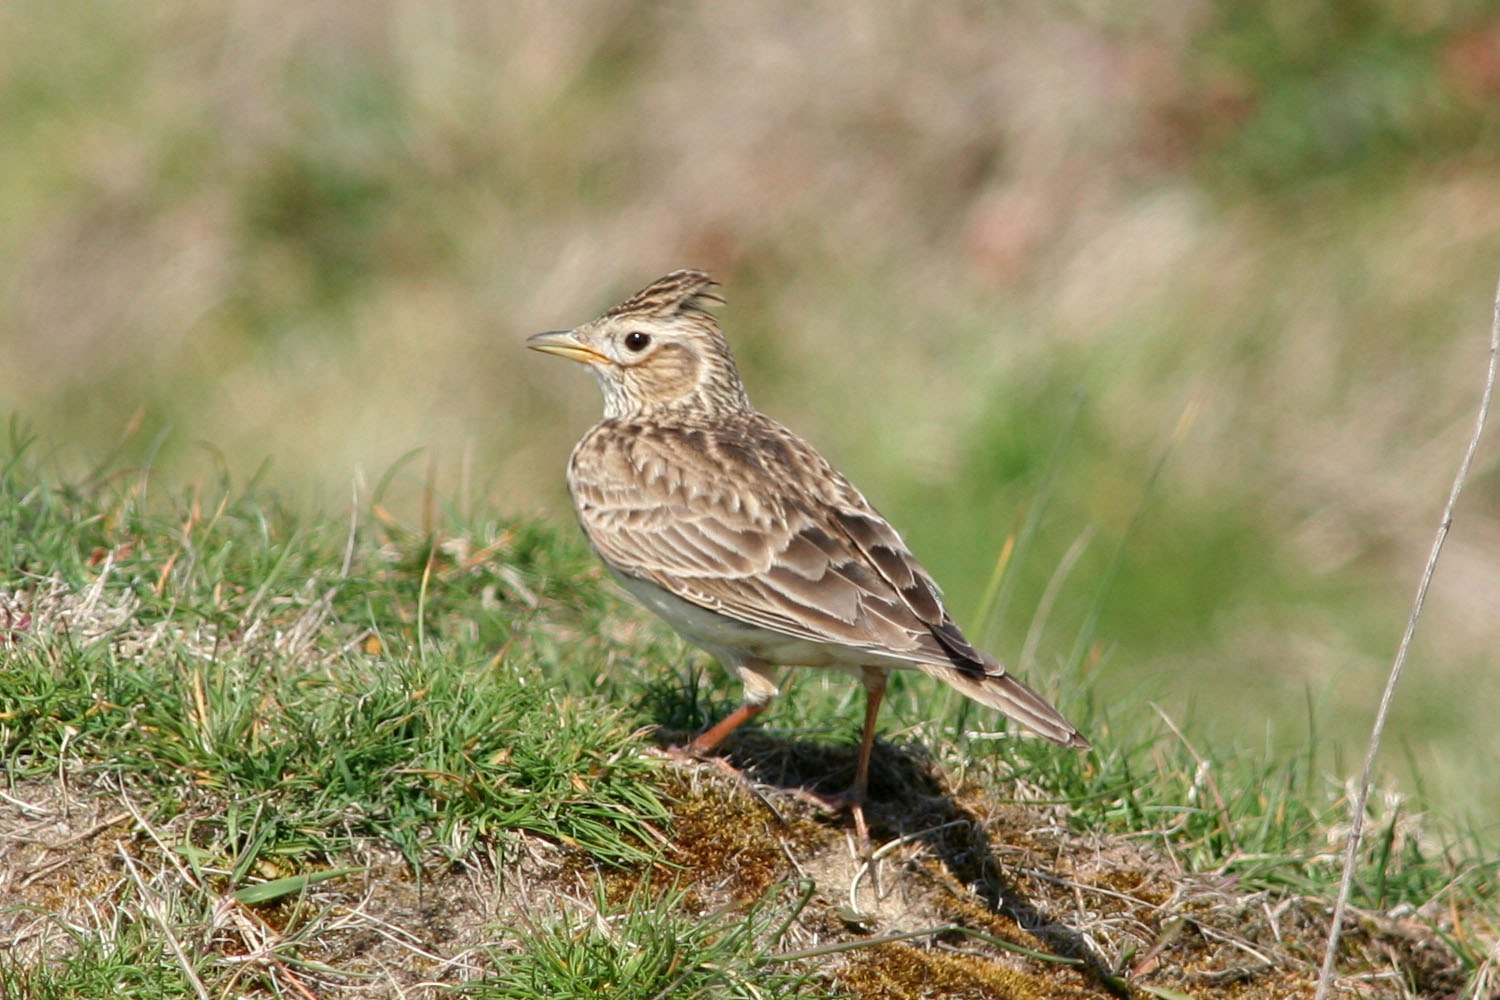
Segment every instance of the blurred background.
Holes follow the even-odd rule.
[[[544,516],[573,531],[561,479],[568,448],[599,413],[598,391],[580,370],[523,350],[526,334],[580,323],[670,268],[707,267],[726,285],[723,318],[756,403],[814,441],[894,520],[945,587],[959,619],[1047,689],[1083,686],[1102,707],[1127,694],[1157,701],[1202,746],[1295,754],[1315,740],[1329,769],[1353,771],[1479,399],[1500,250],[1500,13],[1492,3],[1395,0],[822,5],[610,2],[382,3],[252,0],[216,5],[10,1],[0,12],[0,397],[64,467],[89,468],[118,446],[171,491],[228,471],[242,485],[256,473],[289,502],[335,514],[416,448],[398,507],[429,482],[465,511]],[[1462,501],[1382,758],[1409,791],[1495,835],[1500,822],[1500,426],[1493,428]]]

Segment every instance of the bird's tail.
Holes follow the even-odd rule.
[[[941,679],[975,701],[998,710],[1055,744],[1086,750],[1092,745],[1052,705],[1029,687],[1009,674],[999,663],[986,656],[985,671],[981,676],[977,670],[971,673],[946,664],[920,664],[923,670]]]

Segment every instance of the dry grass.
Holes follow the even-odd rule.
[[[358,871],[260,906],[243,903],[225,888],[226,873],[192,863],[166,845],[192,842],[192,827],[214,816],[206,802],[164,823],[149,819],[127,791],[36,781],[22,783],[0,798],[0,942],[14,959],[31,965],[67,954],[81,940],[144,921],[185,952],[184,968],[228,965],[291,996],[435,997],[481,977],[524,941],[524,931],[556,920],[587,927],[646,887],[676,883],[689,889],[681,905],[702,920],[776,897],[788,923],[771,963],[795,962],[849,997],[933,996],[1010,998],[1184,995],[1248,999],[1311,996],[1329,909],[1324,901],[1236,889],[1231,879],[1185,871],[1152,836],[1092,836],[1069,831],[1060,809],[997,804],[973,786],[951,789],[930,764],[883,747],[878,758],[889,780],[875,802],[878,847],[873,865],[856,858],[845,830],[784,790],[809,776],[823,777],[827,761],[741,741],[733,750],[754,775],[771,766],[787,783],[744,785],[710,764],[678,767],[672,845],[659,864],[626,870],[597,868],[586,856],[531,838],[504,853],[412,870],[390,847],[364,842],[332,862]],[[1353,912],[1346,931],[1340,987],[1348,996],[1433,998],[1465,996],[1466,975],[1440,940],[1453,914]]]

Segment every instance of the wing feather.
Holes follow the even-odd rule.
[[[915,562],[905,544],[856,489],[810,447],[758,413],[752,427],[678,429],[658,426],[641,429],[602,425],[581,442],[570,463],[569,483],[584,530],[595,548],[617,571],[649,580],[677,596],[743,622],[801,638],[875,650],[917,661],[948,663],[948,652],[931,634],[932,625],[951,624],[935,586]]]

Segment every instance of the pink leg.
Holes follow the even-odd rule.
[[[870,764],[878,713],[886,688],[888,673],[886,669],[866,667],[862,673],[867,693],[866,715],[853,786],[842,796],[849,805],[856,825],[856,832],[862,848],[867,851],[870,843],[863,808],[867,793]]]
[[[765,703],[756,704],[747,702],[743,704],[719,722],[692,740],[686,748],[689,753],[699,755],[708,753],[733,731],[762,712],[766,707]]]
[[[801,797],[833,812],[849,809],[862,850],[868,854],[870,843],[863,808],[867,794],[870,765],[878,713],[886,688],[888,670],[866,666],[862,672],[867,695],[866,716],[857,761],[856,772],[852,786],[840,793],[828,795],[808,791],[801,793]]]

